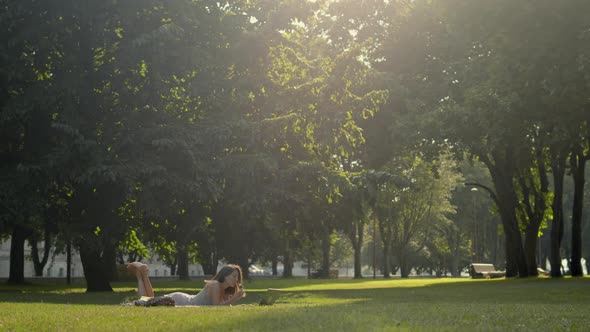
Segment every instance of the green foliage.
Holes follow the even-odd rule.
[[[397,242],[393,255],[404,256],[407,247],[422,254],[408,253],[408,257],[442,268],[447,257],[465,261],[469,233],[477,233],[455,202],[470,202],[466,194],[453,192],[461,179],[451,158],[469,158],[486,164],[489,173],[478,177],[477,185],[485,187],[497,205],[507,242],[520,244],[521,231],[529,233],[528,246],[561,215],[554,210],[562,192],[547,179],[568,156],[587,160],[589,143],[586,93],[590,80],[586,1],[521,1],[335,1],[147,1],[21,2],[4,0],[0,14],[0,34],[6,42],[0,46],[0,221],[0,237],[21,226],[33,232],[48,228],[66,243],[92,244],[98,258],[116,247],[146,258],[148,247],[172,263],[177,259],[238,260],[244,267],[258,259],[276,260],[277,256],[308,256],[320,248],[327,265],[333,234],[346,234],[357,253],[362,249],[366,223],[372,218],[380,224],[379,240]]]

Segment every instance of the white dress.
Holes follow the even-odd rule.
[[[196,305],[200,306],[205,305],[213,305],[211,298],[208,296],[207,287],[204,287],[198,294],[194,295],[187,294],[182,292],[176,292],[164,295],[164,297],[168,297],[174,299],[176,306],[181,306]]]

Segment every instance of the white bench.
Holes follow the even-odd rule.
[[[505,271],[497,271],[493,264],[474,263],[470,265],[470,276],[475,279],[480,278],[497,278],[505,276]]]

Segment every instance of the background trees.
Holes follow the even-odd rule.
[[[10,282],[23,282],[24,245],[27,239],[35,247],[43,235],[46,248],[53,238],[75,246],[83,259],[89,290],[109,290],[118,248],[140,242],[167,255],[182,277],[188,278],[187,261],[197,259],[212,273],[219,257],[234,261],[246,268],[255,261],[284,262],[286,277],[295,258],[319,265],[326,276],[333,258],[331,249],[343,233],[353,242],[355,277],[361,277],[363,264],[378,267],[385,276],[399,269],[404,277],[413,269],[457,274],[472,260],[487,260],[506,267],[508,276],[534,276],[540,263],[539,232],[550,234],[551,275],[561,276],[561,247],[567,248],[572,275],[581,275],[587,198],[584,184],[589,150],[587,22],[585,1],[498,1],[491,3],[463,1],[280,1],[152,1],[119,3],[3,0],[0,21],[5,42],[0,48],[0,79],[1,233],[12,238]],[[362,263],[362,249],[379,241],[381,253]],[[369,220],[379,229],[368,237]],[[39,270],[44,259],[37,257]]]

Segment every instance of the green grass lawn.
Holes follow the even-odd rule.
[[[503,279],[491,280],[453,279],[330,280],[282,279],[256,280],[246,284],[247,296],[244,303],[249,305],[229,307],[139,307],[118,305],[124,300],[135,296],[135,283],[114,283],[115,293],[85,293],[85,288],[39,285],[20,287],[0,286],[0,331],[199,331],[203,330],[264,331],[493,331],[590,331],[590,277],[581,278],[508,280]],[[203,281],[154,281],[157,296],[176,290],[194,294],[203,285]],[[285,295],[273,306],[255,306],[263,291],[268,287],[285,289]]]

